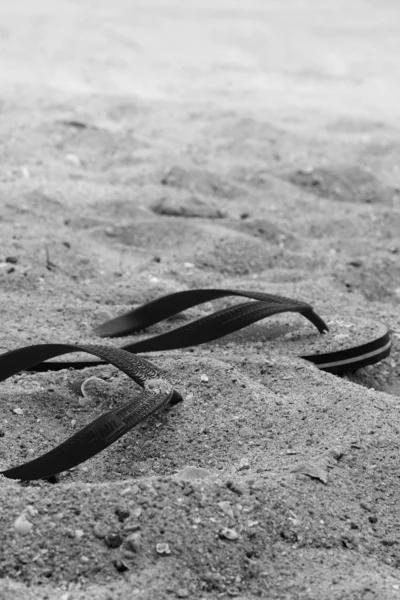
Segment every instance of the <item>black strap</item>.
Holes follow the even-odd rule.
[[[329,330],[323,320],[315,313],[310,305],[302,301],[292,299],[282,296],[258,292],[253,292],[231,289],[193,289],[169,294],[149,302],[121,316],[106,322],[99,327],[97,331],[101,337],[114,337],[123,336],[133,333],[164,320],[194,306],[228,296],[236,296],[248,298],[264,302],[272,308],[275,305],[292,307],[288,310],[303,313],[321,332]],[[200,326],[204,320],[200,318],[198,322]],[[230,332],[236,330],[232,328]],[[220,317],[215,320],[218,321]]]
[[[99,329],[100,335],[120,336],[146,327],[193,306],[229,295],[252,298],[253,301],[226,308],[166,333],[120,348],[91,345],[63,344],[42,344],[25,347],[0,355],[0,382],[23,370],[56,370],[70,367],[79,368],[110,363],[124,372],[143,388],[142,392],[121,407],[112,410],[98,418],[51,451],[31,461],[2,472],[7,477],[29,480],[48,477],[53,474],[71,468],[93,456],[114,442],[136,425],[168,403],[178,403],[182,398],[167,380],[165,374],[152,364],[133,353],[186,347],[212,341],[272,315],[284,312],[298,312],[314,324],[321,333],[329,329],[309,304],[280,296],[236,290],[214,289],[201,289],[175,293],[150,302],[118,318],[103,324]],[[52,358],[74,352],[85,352],[98,357],[101,361],[45,362]]]
[[[132,311],[101,325],[97,330],[100,335],[120,336],[137,331],[156,323],[196,305],[229,295],[251,297],[258,301],[244,303],[223,309],[166,333],[151,337],[144,340],[123,346],[123,349],[133,353],[141,353],[177,349],[207,343],[239,330],[267,317],[284,312],[294,312],[302,314],[322,333],[329,330],[327,324],[316,314],[311,306],[304,302],[280,296],[257,292],[245,292],[238,290],[214,289],[197,289],[170,294],[145,304]],[[78,369],[102,365],[104,361],[60,361],[35,365],[31,370],[41,371],[65,369],[70,367]],[[313,360],[311,355],[308,360]]]
[[[4,380],[18,372],[46,359],[73,352],[86,352],[101,358],[121,370],[142,387],[143,391],[133,397],[129,402],[102,415],[52,450],[33,460],[2,472],[8,478],[30,480],[44,478],[71,468],[93,456],[113,443],[135,426],[170,402],[173,404],[182,400],[180,395],[167,380],[165,373],[148,361],[124,350],[96,345],[42,344],[19,349],[0,355],[0,380]]]

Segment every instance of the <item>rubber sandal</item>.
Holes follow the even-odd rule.
[[[134,333],[199,304],[227,296],[237,296],[253,298],[255,302],[244,303],[218,311],[176,329],[121,347],[129,352],[138,353],[176,349],[212,342],[270,316],[288,312],[301,313],[307,320],[289,319],[286,315],[284,320],[276,319],[273,325],[268,324],[263,328],[264,336],[258,339],[268,344],[268,349],[273,352],[281,352],[305,359],[315,364],[318,368],[336,374],[352,371],[380,361],[390,355],[391,345],[390,333],[384,325],[363,319],[329,318],[329,327],[315,312],[309,304],[281,296],[258,292],[224,289],[197,289],[170,294],[147,303],[121,316],[106,322],[96,330],[101,337],[117,337]],[[68,367],[79,368],[100,365],[102,361],[76,361],[71,363],[62,362],[39,365],[34,370],[62,369]]]
[[[377,362],[389,355],[391,346],[390,335],[385,327],[371,323],[363,327],[369,334],[360,342],[360,334],[354,323],[342,321],[338,331],[338,321],[333,322],[333,336],[329,332],[328,326],[315,312],[309,304],[281,296],[236,290],[212,289],[201,289],[175,293],[159,298],[102,325],[99,329],[100,336],[119,336],[134,332],[163,320],[188,308],[214,299],[232,295],[253,298],[254,302],[248,302],[224,309],[168,332],[119,348],[65,344],[44,344],[22,348],[0,355],[0,382],[22,370],[56,370],[66,368],[80,368],[110,363],[120,369],[143,387],[144,391],[130,402],[103,415],[85,427],[53,450],[32,461],[3,472],[6,477],[24,479],[44,478],[77,465],[101,451],[166,404],[179,402],[182,398],[172,387],[162,372],[150,362],[138,357],[133,353],[181,348],[213,341],[244,328],[266,317],[283,313],[300,313],[321,335],[317,335],[314,330],[298,330],[299,326],[283,329],[278,325],[278,333],[267,341],[274,346],[280,337],[284,336],[286,348],[324,370],[339,373]],[[99,361],[84,361],[42,362],[72,352],[86,352],[103,359]],[[314,350],[312,354],[299,354],[304,347]]]
[[[116,441],[131,429],[168,404],[173,404],[182,400],[180,394],[175,390],[162,371],[146,360],[120,349],[101,346],[62,344],[41,344],[22,348],[0,355],[0,382],[39,361],[72,352],[86,352],[101,358],[117,367],[142,387],[143,391],[136,395],[128,402],[100,416],[55,448],[37,458],[2,472],[7,478],[27,480],[42,479],[72,468],[92,457]]]
[[[388,330],[384,325],[363,319],[335,318],[328,319],[329,326],[317,315],[309,304],[281,296],[257,292],[223,289],[199,289],[174,293],[144,304],[136,309],[104,323],[97,330],[100,336],[116,337],[136,332],[189,308],[214,299],[229,296],[241,296],[251,298],[258,301],[239,305],[219,311],[166,333],[124,346],[126,350],[137,353],[186,347],[213,341],[267,317],[284,312],[298,312],[308,320],[288,319],[286,315],[284,321],[277,320],[272,327],[266,326],[269,331],[264,333],[262,341],[268,342],[268,348],[272,351],[282,351],[312,362],[320,369],[336,374],[342,373],[376,363],[389,356],[391,348],[391,338]],[[324,336],[318,335],[315,328]]]

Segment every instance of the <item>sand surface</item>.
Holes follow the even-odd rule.
[[[397,1],[291,0],[201,0],[16,1],[0,3],[0,297],[2,309],[1,351],[41,342],[98,342],[95,326],[163,293],[198,287],[230,287],[278,293],[308,301],[326,318],[380,322],[392,330],[393,354],[380,363],[342,377],[327,374],[268,340],[269,320],[210,345],[149,355],[183,393],[184,402],[149,420],[100,455],[60,477],[59,483],[0,480],[0,600],[139,600],[239,598],[384,600],[400,598],[399,432],[400,360],[400,102],[400,12]],[[109,366],[78,371],[18,375],[1,384],[0,468],[5,469],[56,445],[109,406],[124,402],[136,388],[127,377]],[[192,309],[189,314],[149,329],[153,334],[239,300],[227,299]],[[25,536],[18,533],[14,521],[23,514],[33,526]],[[76,389],[91,375],[89,402],[84,404]]]

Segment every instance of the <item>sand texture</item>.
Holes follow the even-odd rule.
[[[0,299],[2,310],[0,351],[45,342],[100,343],[94,330],[100,323],[166,293],[198,287],[221,287],[263,291],[305,300],[333,325],[356,322],[353,333],[357,339],[386,327],[392,331],[393,354],[380,363],[338,378],[301,359],[292,339],[274,336],[274,327],[286,317],[268,319],[215,342],[194,348],[152,353],[146,356],[166,372],[185,400],[152,417],[101,454],[59,477],[59,481],[23,483],[0,477],[0,600],[165,600],[169,599],[384,600],[400,599],[400,346],[400,75],[400,10],[396,1],[247,0],[85,1],[16,0],[0,4]],[[89,421],[137,392],[137,385],[108,364],[80,371],[21,373],[0,384],[0,469],[9,468],[53,447]],[[226,297],[149,328],[146,334],[156,334],[241,300]],[[133,335],[104,341],[115,347],[141,338]],[[93,376],[86,386],[87,398],[80,396],[81,383]]]

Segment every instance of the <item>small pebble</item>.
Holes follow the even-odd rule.
[[[222,502],[218,502],[218,505],[224,513],[225,514],[231,518],[235,517],[234,516],[234,515],[231,505],[229,501],[220,501]]]
[[[131,551],[135,553],[139,552],[141,545],[141,533],[139,532],[134,532],[136,533],[132,533],[125,539],[124,544],[124,546],[126,549]]]
[[[240,460],[239,466],[237,470],[240,471],[250,469],[250,466],[248,458],[244,458]]]
[[[221,537],[230,540],[235,540],[239,538],[239,535],[235,529],[225,528],[224,528],[220,530],[219,535]]]
[[[24,536],[28,534],[29,534],[33,527],[33,524],[29,521],[24,513],[22,513],[14,522],[14,528],[18,534]]]
[[[76,155],[72,153],[69,153],[65,155],[65,160],[76,166],[81,166],[82,163],[81,162],[80,158]]]
[[[377,523],[378,519],[377,517],[378,516],[372,515],[368,517],[369,522],[372,524],[373,524]]]
[[[157,544],[156,545],[156,550],[158,554],[165,555],[170,555],[171,553],[170,547],[168,543],[159,543]]]
[[[22,409],[18,407],[14,409],[13,408],[13,412],[18,415],[23,415],[24,413],[23,409]]]
[[[5,258],[5,262],[8,263],[13,264],[17,264],[18,262],[18,258],[15,256],[8,256]]]
[[[117,515],[119,521],[122,522],[126,520],[130,515],[130,510],[118,507],[117,508],[115,511],[116,516]]]
[[[37,515],[38,514],[38,510],[33,506],[32,505],[28,505],[26,508],[26,513],[27,511],[28,515],[33,517]]]
[[[84,407],[88,405],[90,402],[90,397],[86,396],[80,397],[78,400],[78,404],[80,407]]]
[[[185,588],[179,588],[176,592],[176,596],[179,598],[188,598],[190,594],[188,590]]]
[[[126,564],[126,563],[121,560],[117,559],[113,561],[114,566],[117,571],[122,573],[123,572],[127,571],[129,568]]]
[[[109,548],[116,548],[122,545],[123,539],[121,535],[119,533],[115,532],[109,532],[105,537],[105,542]]]
[[[111,529],[109,526],[100,522],[98,522],[94,525],[93,530],[94,536],[100,539],[104,538],[110,533]]]
[[[203,373],[200,378],[201,382],[207,382],[209,381],[209,377],[205,374]]]
[[[76,539],[80,540],[84,535],[85,534],[83,530],[81,529],[76,529],[75,531],[75,535]]]
[[[239,496],[243,495],[244,491],[243,488],[236,483],[230,480],[226,482],[226,487]]]
[[[141,528],[140,524],[137,522],[126,522],[123,528],[124,530],[124,531],[132,533],[133,532],[140,530]]]
[[[250,438],[256,436],[256,433],[252,428],[245,426],[239,430],[239,435],[244,438]]]
[[[177,479],[183,480],[202,479],[210,476],[212,472],[204,468],[193,466],[187,466],[176,474]]]

